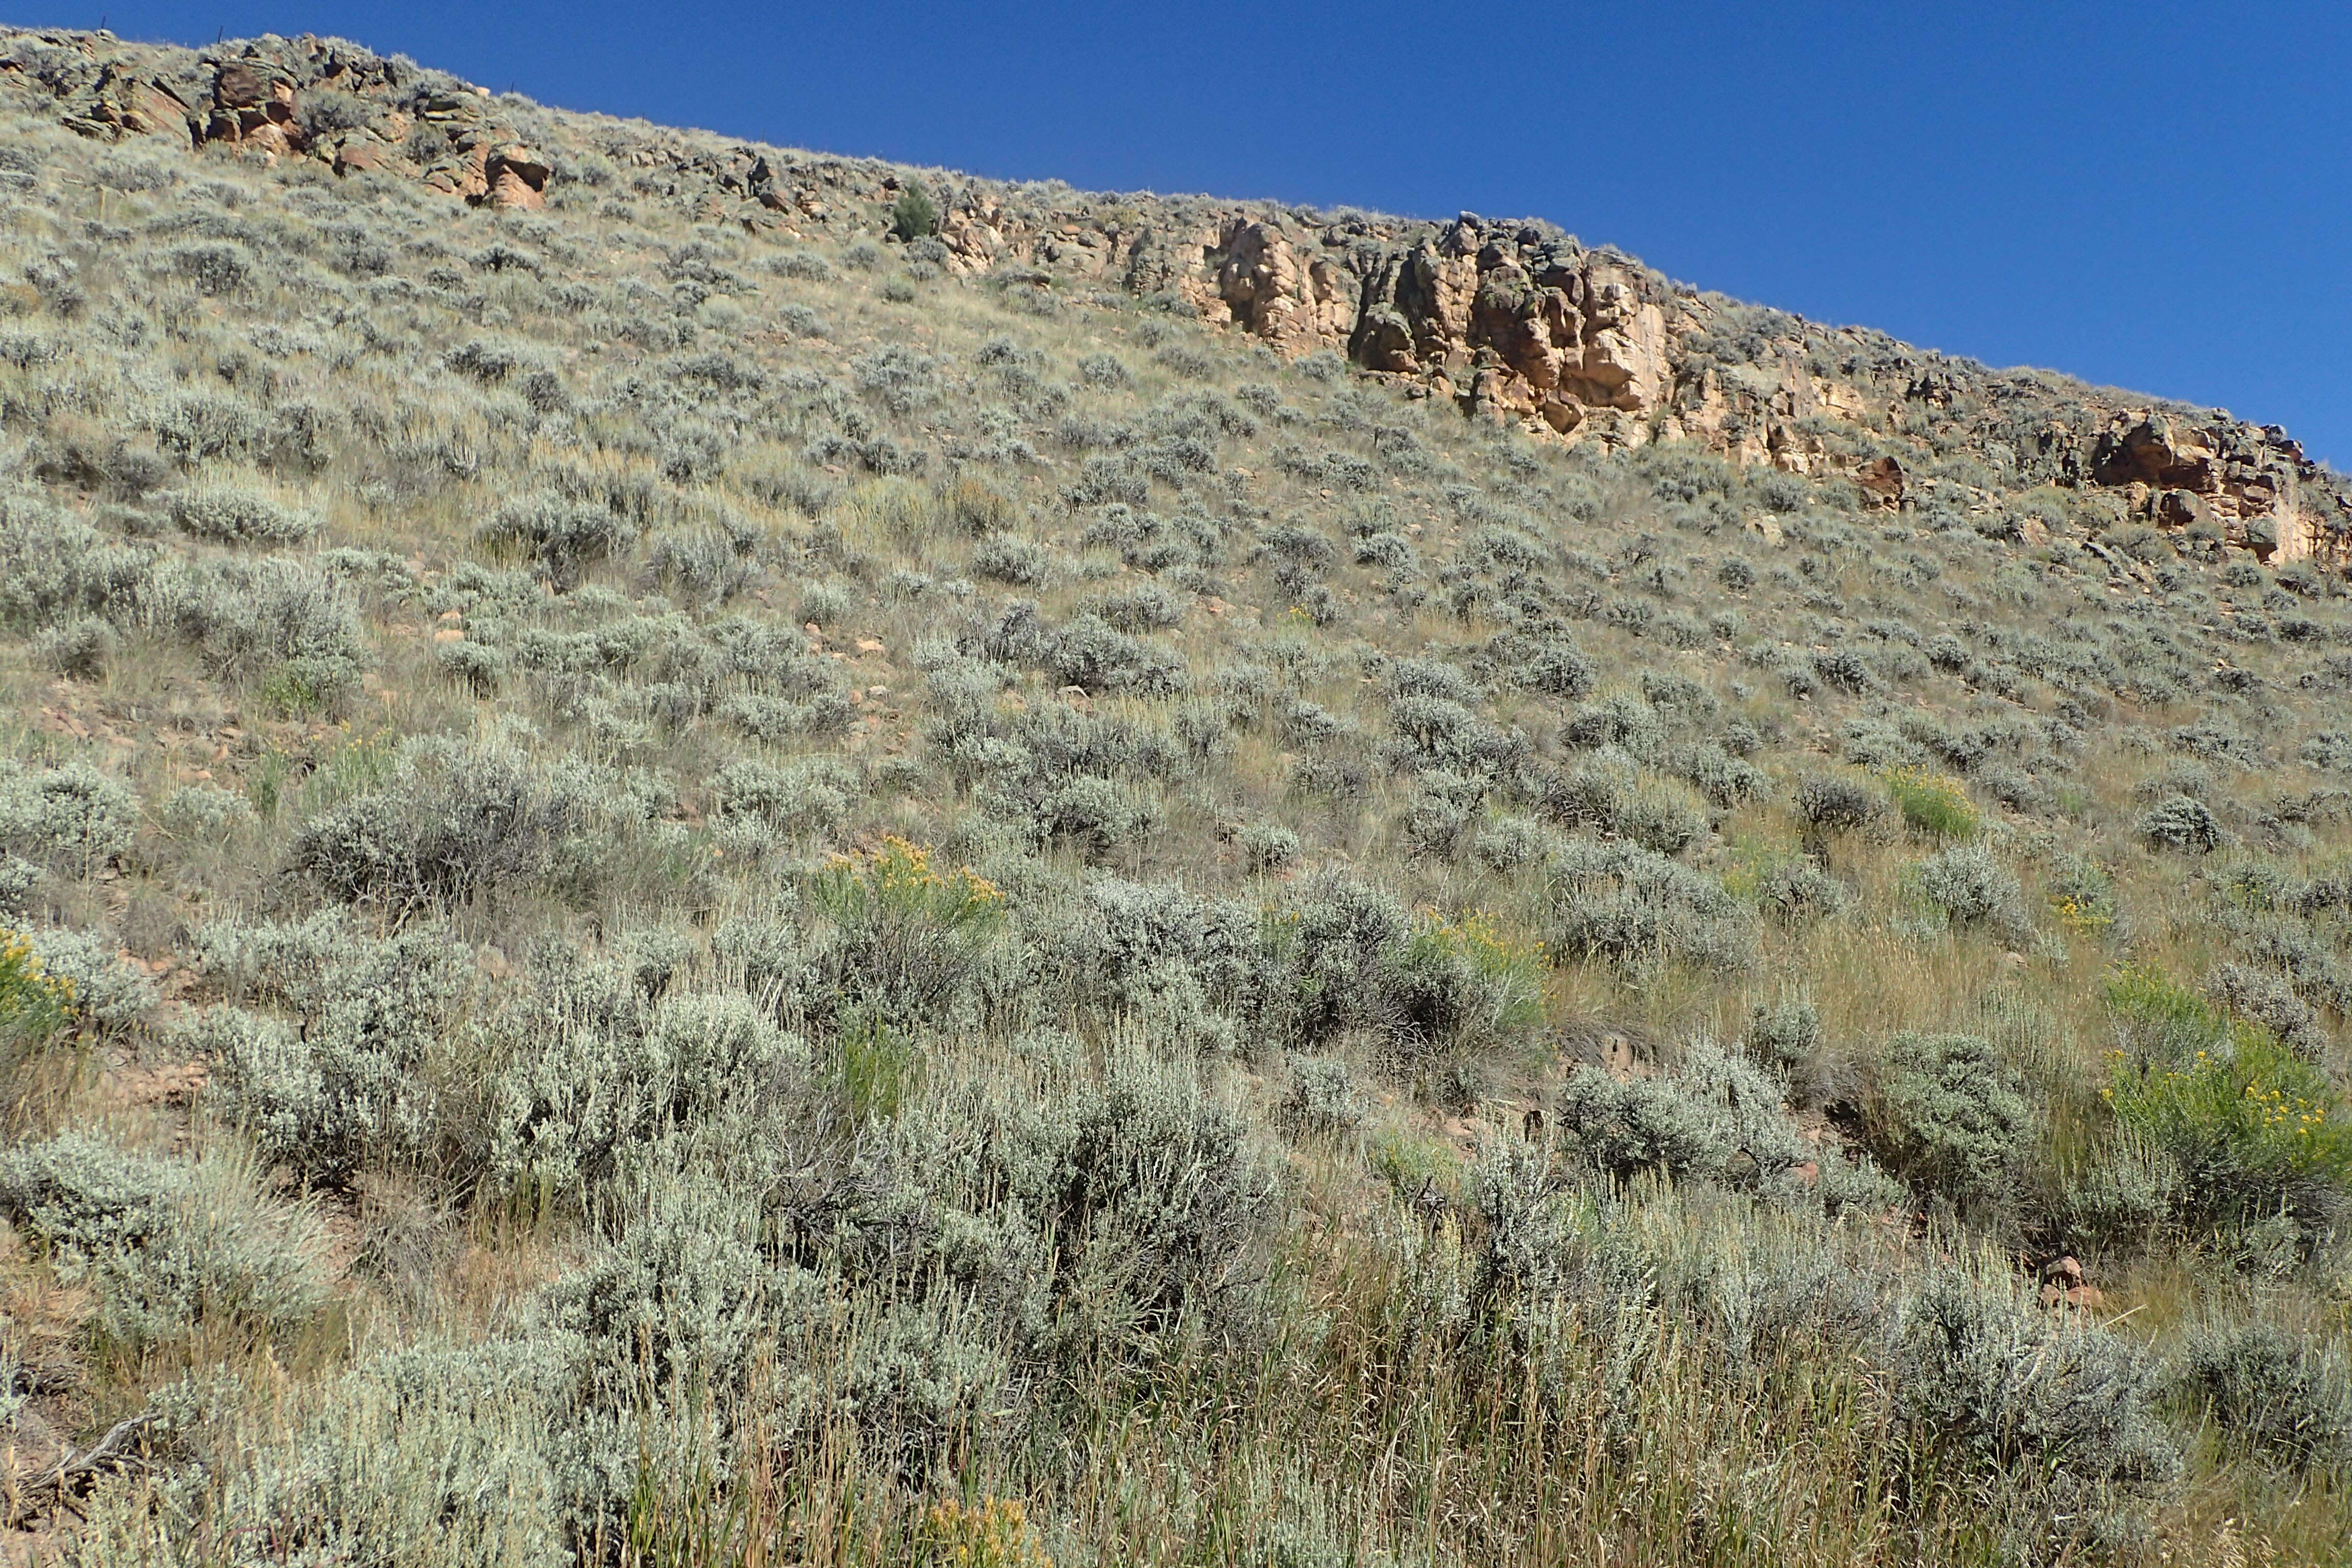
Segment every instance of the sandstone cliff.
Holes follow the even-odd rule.
[[[1285,354],[1340,353],[1363,373],[1553,440],[1628,446],[1678,439],[1796,473],[1847,473],[1881,504],[1980,510],[1991,495],[2048,485],[2091,496],[2125,519],[2278,560],[2352,563],[2352,484],[2308,459],[2283,429],[2027,370],[1994,370],[1856,328],[1833,328],[1681,286],[1612,248],[1588,247],[1548,222],[1460,216],[1433,222],[1195,197],[1096,195],[740,143],[714,136],[547,109],[333,39],[267,37],[210,52],[127,44],[105,33],[0,30],[0,82],[48,96],[65,124],[96,139],[151,138],[209,155],[314,159],[341,176],[414,179],[467,203],[522,209],[615,189],[689,209],[700,217],[793,235],[886,234],[889,204],[919,181],[940,211],[936,236],[915,241],[929,265],[1038,292],[1114,291],[1226,324]]]

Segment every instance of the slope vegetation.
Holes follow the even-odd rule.
[[[1947,357],[1696,292],[1542,224],[1402,219],[990,183],[554,111],[337,41],[263,39],[200,55],[78,33],[0,33],[0,1216],[6,1524],[37,1556],[70,1563],[1888,1563],[2328,1562],[2352,1531],[2351,735],[2347,486],[2273,426]]]

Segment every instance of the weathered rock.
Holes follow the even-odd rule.
[[[353,137],[344,141],[335,151],[331,164],[339,174],[383,171],[389,166],[391,150],[381,142],[363,137]]]
[[[2139,483],[2202,492],[2212,488],[2214,453],[2198,432],[2189,430],[2161,415],[2118,416],[2102,436],[2093,459],[2093,473],[2100,483],[2111,485]]]
[[[553,168],[541,153],[519,143],[504,143],[488,150],[482,164],[486,200],[493,206],[529,210],[544,205],[543,193]]]
[[[102,69],[80,114],[69,121],[86,134],[120,135],[163,135],[183,139],[193,135],[192,117],[187,103],[163,83],[109,66]]]
[[[205,140],[238,144],[273,159],[293,147],[295,84],[273,66],[250,57],[215,61],[211,111],[205,128]]]
[[[1294,350],[1344,343],[1355,320],[1361,285],[1351,270],[1319,255],[1302,262],[1286,235],[1270,224],[1237,217],[1227,227],[1218,247],[1224,253],[1214,276],[1214,298],[1228,318],[1279,347]]]
[[[1882,456],[1863,466],[1855,474],[1856,483],[1879,504],[1890,508],[1899,508],[1906,493],[1906,477],[1901,463],[1893,456]]]

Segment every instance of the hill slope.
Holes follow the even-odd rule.
[[[11,1529],[67,1561],[1258,1563],[2323,1561],[2347,1536],[2352,1136],[2347,489],[2276,430],[2028,372],[1999,372],[1689,290],[1540,223],[1439,223],[989,183],[553,111],[336,41],[265,39],[199,54],[80,34],[0,33],[0,912],[3,1316]]]

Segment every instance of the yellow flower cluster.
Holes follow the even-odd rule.
[[[1424,910],[1426,934],[1465,955],[1481,972],[1493,972],[1531,964],[1538,966],[1549,964],[1550,957],[1546,942],[1511,933],[1495,914],[1478,910],[1452,921],[1433,910]]]
[[[47,973],[27,933],[12,928],[0,927],[0,1035],[41,1035],[68,1022],[79,999],[71,978]]]
[[[866,878],[878,891],[887,895],[948,895],[964,901],[991,904],[1002,903],[1003,892],[968,865],[943,874],[933,867],[932,850],[897,836],[886,837],[876,849],[859,854],[833,856],[828,867]]]
[[[2273,1130],[2291,1128],[2294,1136],[2314,1136],[2328,1121],[2329,1107],[2324,1102],[2301,1095],[2291,1095],[2278,1088],[2265,1089],[2258,1083],[2247,1083],[2242,1093],[2252,1103],[2250,1109],[2257,1125]]]
[[[2198,1050],[2191,1060],[2154,1071],[2135,1068],[2125,1051],[2109,1052],[2110,1082],[2100,1093],[2121,1121],[2165,1142],[2198,1147],[2224,1146],[2260,1167],[2288,1173],[2352,1175],[2352,1123],[2343,1116],[2344,1104],[2319,1068],[2300,1060],[2261,1027],[2240,1022],[2231,1026],[2231,1047]],[[2144,995],[2155,994],[2145,975],[2126,975]]]
[[[985,1497],[973,1505],[951,1499],[933,1504],[924,1514],[920,1529],[921,1562],[929,1568],[1053,1568],[1052,1562],[1026,1515],[1024,1504],[1018,1499]]]
[[[2116,919],[2114,912],[2087,899],[2066,894],[2053,900],[2053,908],[2060,922],[2066,930],[2080,935],[2098,935],[2112,927]]]
[[[817,897],[839,918],[923,919],[952,928],[991,921],[1001,913],[1006,897],[998,888],[968,865],[943,871],[935,866],[932,850],[895,836],[883,838],[874,849],[832,857],[816,882]]]

